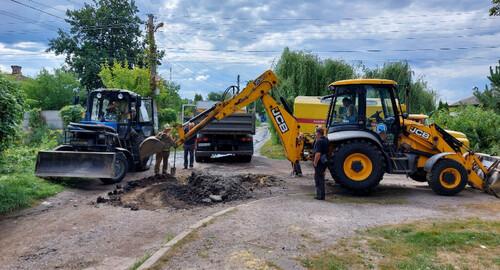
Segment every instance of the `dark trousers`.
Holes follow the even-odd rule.
[[[325,176],[326,166],[322,164],[318,164],[315,168],[315,172],[314,176],[316,191],[316,198],[319,199],[325,199]]]
[[[184,168],[187,168],[188,166],[188,154],[189,156],[189,167],[193,167],[194,159],[194,144],[192,145],[184,145]]]

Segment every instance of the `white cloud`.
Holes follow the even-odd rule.
[[[195,80],[198,81],[205,81],[211,76],[209,75],[199,75],[195,77]]]

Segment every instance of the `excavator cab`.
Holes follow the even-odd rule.
[[[332,102],[330,106],[327,123],[329,133],[343,132],[346,131],[367,133],[366,136],[374,137],[381,144],[385,147],[394,147],[398,135],[401,130],[399,119],[401,112],[397,109],[401,107],[395,94],[396,82],[387,80],[358,79],[359,80],[348,80],[336,82],[330,85],[330,89],[334,92]]]

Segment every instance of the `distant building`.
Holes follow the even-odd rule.
[[[465,98],[453,103],[448,106],[450,107],[469,106],[479,106],[480,104],[479,100],[474,96],[470,96],[470,97]]]
[[[24,80],[29,79],[29,78],[23,75],[22,72],[22,67],[18,65],[11,65],[11,72],[10,74],[4,73],[6,75],[11,78],[15,80],[21,81]]]

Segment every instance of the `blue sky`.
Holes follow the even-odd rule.
[[[363,1],[359,0],[341,1],[335,0],[301,1],[294,0],[254,1],[147,0],[136,2],[140,10],[140,16],[145,19],[147,13],[152,13],[166,25],[157,32],[157,44],[167,52],[159,71],[165,78],[169,78],[169,69],[172,68],[172,79],[181,85],[181,96],[192,97],[196,92],[205,95],[211,91],[220,91],[234,83],[239,73],[243,82],[253,79],[277,61],[283,48],[287,46],[295,50],[306,50],[317,54],[322,58],[342,59],[350,63],[374,67],[388,61],[408,60],[415,71],[415,77],[423,77],[438,93],[440,99],[452,102],[471,95],[474,85],[482,89],[487,82],[490,66],[498,63],[500,56],[500,17],[488,17],[489,0],[395,0]],[[84,1],[70,0],[0,0],[0,70],[7,72],[13,64],[23,66],[24,75],[33,76],[43,67],[50,69],[60,66],[64,61],[63,56],[44,53],[49,39],[54,38],[58,28],[67,29],[65,22],[57,17],[64,17],[64,10],[81,7]],[[34,10],[15,2],[25,3],[42,11]]]

